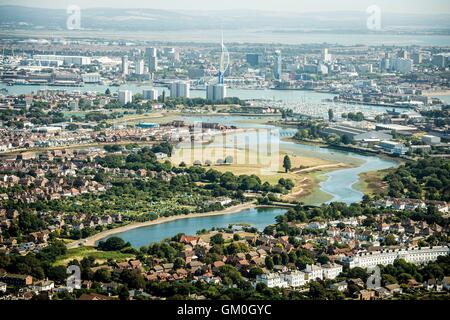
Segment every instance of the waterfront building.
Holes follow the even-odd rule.
[[[81,56],[59,55],[51,55],[40,54],[36,55],[33,55],[33,59],[35,60],[52,61],[62,61],[62,64],[67,65],[73,65],[78,66],[91,64],[91,58],[89,57]]]
[[[378,145],[378,147],[382,148],[384,151],[395,155],[402,155],[407,153],[408,152],[408,148],[406,147],[401,143],[393,141],[381,141]]]
[[[124,104],[131,103],[132,101],[132,92],[129,90],[119,90],[118,94],[119,102],[124,105]]]
[[[101,80],[100,74],[98,73],[85,73],[87,74],[82,74],[82,76],[81,76],[84,83],[99,83]]]
[[[214,102],[218,102],[222,101],[226,98],[227,88],[225,84],[216,84],[212,85],[207,85],[206,92],[206,99]]]
[[[330,126],[325,128],[321,130],[321,133],[327,136],[331,134],[335,134],[339,136],[345,136],[351,140],[353,140],[355,136],[357,136],[362,134],[367,133],[367,131],[362,129],[357,128],[344,125],[337,124],[337,125]]]
[[[392,140],[393,136],[389,134],[379,131],[368,131],[370,132],[366,132],[353,136],[353,140],[358,142],[367,143],[371,143]]]
[[[158,91],[155,89],[144,89],[143,92],[143,99],[145,100],[149,100],[153,101],[158,99]]]
[[[171,97],[177,98],[178,97],[189,98],[190,96],[190,83],[185,81],[176,81],[171,84],[171,88],[170,91]]]

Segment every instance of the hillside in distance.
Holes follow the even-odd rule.
[[[365,11],[357,12],[328,12],[308,13],[286,12],[274,12],[251,10],[201,11],[175,11],[148,9],[89,8],[81,10],[81,28],[87,30],[99,30],[112,31],[116,30],[129,31],[161,31],[221,29],[229,30],[252,29],[269,30],[275,32],[319,32],[362,33],[369,32],[366,25],[368,15]],[[0,28],[50,30],[65,30],[68,15],[64,9],[33,8],[29,7],[5,5],[0,7]],[[382,27],[385,32],[450,34],[450,14],[425,15],[382,13]]]

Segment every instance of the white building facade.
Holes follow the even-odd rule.
[[[331,264],[322,265],[324,279],[328,279],[332,280],[338,277],[338,276],[343,270],[343,266],[335,263],[329,263]]]
[[[125,104],[133,102],[132,101],[132,92],[129,90],[119,90],[118,95],[119,101],[121,104]]]
[[[206,99],[215,102],[222,101],[226,98],[227,92],[227,88],[225,84],[217,84],[213,85],[208,85],[206,89]]]
[[[158,91],[155,89],[144,89],[143,92],[143,99],[146,100],[151,100],[153,101],[158,99]]]
[[[178,97],[189,98],[190,96],[190,84],[189,82],[181,81],[176,81],[171,84],[171,88],[170,91],[171,97],[177,98]]]
[[[435,261],[440,256],[450,255],[450,248],[447,246],[437,246],[433,247],[412,247],[404,249],[392,249],[369,252],[362,252],[350,257],[346,257],[341,261],[350,268],[360,267],[363,268],[373,268],[379,265],[388,265],[393,264],[396,259],[403,259],[408,262],[416,264],[421,264]]]

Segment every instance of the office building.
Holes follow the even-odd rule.
[[[393,62],[392,69],[400,73],[405,74],[409,73],[413,71],[413,60],[409,59],[399,58],[397,58],[393,60]]]
[[[122,57],[122,59],[121,70],[123,75],[127,75],[129,74],[128,61],[128,56],[126,55]]]
[[[146,48],[145,53],[147,57],[156,57],[157,55],[157,49],[155,48]]]
[[[261,62],[261,59],[259,54],[256,54],[250,53],[246,55],[246,60],[248,64],[254,67],[258,66]]]
[[[411,57],[413,61],[414,64],[421,64],[423,61],[423,54],[420,52],[415,52],[413,53],[412,53]]]
[[[142,59],[137,59],[135,62],[135,74],[139,75],[143,75],[145,72],[144,66],[145,68],[144,60]]]
[[[156,72],[158,69],[158,58],[156,56],[153,56],[149,57],[149,71],[152,72]]]
[[[384,58],[380,60],[379,68],[381,72],[385,72],[391,69],[391,63],[389,58]]]

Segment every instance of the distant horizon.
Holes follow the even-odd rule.
[[[0,0],[0,6],[10,6],[45,9],[60,10],[66,9],[69,5],[77,5],[83,9],[138,9],[172,11],[185,12],[216,12],[239,11],[271,12],[279,14],[326,13],[361,12],[371,5],[378,5],[383,12],[390,14],[419,15],[431,15],[450,14],[450,4],[445,0],[430,0],[425,4],[421,1],[413,1],[400,0],[393,3],[387,0],[369,1],[364,0],[360,1],[344,0],[339,2],[328,0],[319,0],[312,3],[308,2],[293,0],[278,0],[275,5],[272,1],[242,0],[230,0],[226,3],[227,7],[216,5],[210,1],[202,0],[183,1],[181,0],[173,0],[169,3],[163,3],[151,1],[145,3],[135,0],[130,0],[125,3],[117,0],[111,0],[107,1],[103,0],[92,1],[84,0],[63,0],[59,1],[49,0],[44,0],[37,4],[33,1],[29,0]]]
[[[154,10],[161,11],[176,12],[180,13],[185,12],[220,12],[244,11],[246,12],[250,11],[267,13],[272,12],[271,10],[257,9],[241,8],[216,10],[212,9],[191,9],[193,10],[185,9],[165,9],[146,7],[118,7],[96,6],[90,7],[81,7],[81,9],[87,9],[91,10],[100,9],[113,9],[136,10]],[[296,11],[292,12],[286,11],[276,11],[272,13],[277,14],[286,14],[290,15],[301,14],[309,14],[352,13],[360,13],[365,11],[359,10],[331,10],[329,11]],[[450,15],[450,11],[437,13],[401,12],[385,11],[384,13],[390,14],[409,15]],[[0,4],[0,7],[4,7],[8,6],[15,7],[34,8],[38,9],[59,10],[65,10],[66,8],[59,7],[55,8],[28,5]]]

